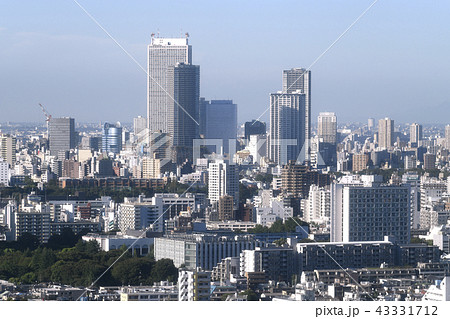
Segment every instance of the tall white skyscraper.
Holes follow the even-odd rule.
[[[318,137],[323,139],[323,143],[337,144],[337,119],[335,113],[329,112],[320,112],[318,118]]]
[[[445,147],[448,149],[450,149],[450,125],[447,125],[445,128]]]
[[[152,35],[151,43],[148,47],[148,106],[147,110],[148,126],[150,132],[155,132],[160,131],[164,133],[169,133],[169,108],[173,103],[173,96],[169,97],[169,79],[168,77],[169,67],[173,67],[178,63],[192,64],[192,49],[188,42],[188,38],[159,38]]]
[[[140,133],[145,129],[147,128],[147,119],[141,116],[137,116],[139,117],[133,119],[133,124],[134,134],[136,137]]]
[[[283,71],[283,88],[282,86],[283,93],[295,93],[297,92],[305,94],[305,128],[304,126],[305,134],[305,141],[309,143],[309,139],[311,138],[311,71],[307,70],[303,68],[291,68],[293,69]]]
[[[414,123],[410,125],[410,142],[411,144],[415,144],[416,146],[420,146],[420,142],[422,139],[422,127],[420,124]]]
[[[378,133],[378,140],[379,148],[384,149],[388,149],[392,147],[394,142],[394,122],[392,119],[386,118],[385,119],[381,119],[379,120]]]
[[[307,148],[305,144],[306,139],[305,134],[306,119],[305,115],[306,101],[306,95],[302,93],[291,93],[287,94],[281,93],[275,93],[270,95],[270,128],[269,151],[269,156],[270,160],[280,165],[286,164],[291,160],[297,160],[302,150],[306,153],[301,159],[306,159]]]

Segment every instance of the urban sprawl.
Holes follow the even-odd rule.
[[[148,115],[135,117],[133,123],[112,123],[90,124],[76,123],[74,118],[51,116],[53,106],[36,103],[44,115],[40,123],[0,123],[0,300],[241,301],[264,300],[320,301],[351,300],[383,301],[387,300],[424,301],[450,300],[450,164],[450,126],[395,122],[388,118],[353,124],[339,123],[335,112],[319,112],[317,120],[311,117],[312,73],[303,67],[280,71],[281,90],[271,94],[267,104],[268,124],[258,118],[241,124],[237,121],[237,105],[231,100],[208,100],[200,95],[200,66],[192,64],[193,51],[187,35],[181,38],[163,38],[153,35],[148,50]]]

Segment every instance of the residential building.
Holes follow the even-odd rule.
[[[306,142],[310,141],[311,135],[311,71],[303,68],[294,68],[287,70],[283,70],[283,80],[282,93],[289,93],[300,92],[305,94],[305,124],[304,131],[305,129],[304,137]],[[306,145],[306,149],[308,149],[310,145]]]
[[[15,137],[10,135],[0,133],[0,158],[1,158],[5,159],[3,160],[8,163],[11,169],[13,169],[16,163],[16,142],[17,142]]]
[[[199,267],[193,270],[180,269],[178,279],[178,291],[179,289],[178,300],[181,301],[206,301],[210,300],[211,280],[211,272],[202,271]]]
[[[423,138],[423,134],[422,125],[415,123],[414,123],[410,125],[410,142],[411,146],[419,147],[421,146],[421,142]]]
[[[240,255],[240,274],[243,278],[247,273],[258,272],[264,272],[266,276],[266,280],[274,280],[280,282],[290,283],[293,275],[299,275],[296,259],[296,256],[293,248],[275,247],[256,247],[255,249],[242,251]]]
[[[163,204],[161,198],[154,197],[151,202],[145,202],[140,199],[131,199],[125,198],[124,203],[119,204],[118,213],[118,226],[121,231],[124,232],[129,229],[134,230],[140,230],[145,229],[151,226],[153,231],[157,231],[162,232],[164,227]]]
[[[410,240],[410,227],[411,223],[410,218],[410,189],[409,185],[383,185],[375,181],[375,176],[363,176],[364,184],[355,182],[346,184],[345,180],[331,185],[331,241],[345,242],[362,241],[376,241],[383,240],[384,236],[394,236],[397,242],[401,244],[407,244]]]
[[[363,154],[352,154],[352,171],[355,172],[359,172],[364,170],[368,168],[369,162],[369,154],[365,153],[361,153]]]
[[[389,149],[393,146],[394,142],[394,120],[387,118],[383,119],[379,119],[378,131],[378,144],[380,149]]]
[[[311,185],[318,185],[319,187],[323,187],[330,184],[330,176],[327,174],[323,174],[318,171],[311,170],[309,166],[296,164],[293,160],[286,165],[283,166],[281,170],[282,185],[282,189],[284,193],[291,194],[295,197],[307,198],[309,191]]]
[[[2,158],[0,158],[0,186],[4,186],[8,187],[9,185],[10,176],[11,174],[9,166],[9,163],[7,162]]]
[[[178,301],[178,286],[169,282],[163,281],[152,286],[135,286],[121,287],[120,292],[120,301]]]
[[[216,160],[216,161],[209,163],[208,172],[208,197],[211,203],[219,201],[220,197],[226,195],[232,196],[234,204],[236,210],[239,203],[239,174],[237,165],[233,164],[223,160]]]
[[[175,267],[179,267],[184,264],[186,268],[193,270],[199,267],[205,270],[211,270],[223,259],[227,257],[237,257],[244,250],[253,249],[258,246],[260,246],[260,242],[256,240],[250,235],[227,236],[200,234],[194,234],[190,235],[184,234],[168,235],[161,238],[155,238],[155,242],[154,246],[155,252],[155,259],[158,260],[165,258],[171,259],[174,263]]]
[[[318,118],[318,137],[323,140],[324,143],[329,143],[335,145],[337,142],[337,119],[335,113],[331,112],[320,112]]]
[[[271,161],[279,165],[284,165],[293,160],[301,163],[308,159],[308,148],[305,144],[306,140],[306,94],[298,92],[289,94],[279,93],[274,93],[270,95],[270,120],[269,157]]]

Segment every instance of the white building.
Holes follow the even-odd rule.
[[[140,230],[152,226],[152,230],[162,232],[164,224],[164,216],[162,216],[164,212],[161,198],[153,197],[151,202],[144,202],[140,200],[136,201],[133,199],[125,199],[124,203],[119,204],[118,213],[118,226],[121,231],[124,232],[129,229],[134,230]]]
[[[318,137],[322,139],[324,143],[337,144],[337,121],[336,114],[332,112],[320,112],[318,118]]]
[[[265,135],[250,135],[250,137],[248,145],[246,148],[250,153],[253,159],[253,163],[261,164],[261,159],[267,156],[267,136]]]
[[[169,90],[169,67],[173,67],[179,63],[192,64],[192,49],[188,42],[188,38],[160,38],[152,35],[151,43],[148,47],[148,93],[147,124],[150,132],[156,132],[169,133],[171,122],[173,125],[173,111],[169,106],[174,104],[172,98],[167,93]]]
[[[0,157],[0,186],[2,186],[2,185],[7,187],[9,186],[10,174],[9,164],[4,160]]]
[[[435,285],[430,286],[426,293],[425,294],[422,299],[422,301],[450,301],[450,277],[444,277],[442,281],[437,281]]]
[[[207,301],[210,299],[211,279],[211,273],[209,272],[202,271],[198,268],[195,270],[190,270],[180,269],[178,279],[178,288],[179,292],[178,299],[180,301]]]
[[[223,160],[217,160],[209,164],[208,173],[208,197],[211,203],[218,202],[221,196],[227,195],[232,196],[234,204],[236,210],[239,203],[239,173],[237,165],[232,164],[228,163]]]
[[[133,255],[136,254],[143,256],[147,255],[150,251],[150,248],[153,244],[154,238],[139,237],[135,236],[125,235],[104,235],[93,233],[89,233],[81,237],[85,241],[96,241],[102,251],[108,251],[112,250],[119,249],[123,246],[128,247],[133,246],[130,250]]]
[[[374,241],[383,240],[384,236],[395,236],[397,244],[406,244],[410,242],[410,185],[394,186],[382,185],[374,181],[374,177],[372,175],[372,181],[367,177],[363,177],[361,181],[351,184],[336,183],[331,185],[331,232],[330,237],[332,242]]]
[[[298,91],[295,93],[285,94],[281,92],[270,94],[270,127],[269,150],[269,157],[271,161],[279,165],[285,165],[291,160],[297,160],[306,140],[305,134],[306,118],[305,110],[306,104],[306,95]]]
[[[152,286],[136,286],[122,287],[120,291],[120,300],[123,301],[178,301],[178,286],[168,282],[163,281],[159,283]]]
[[[303,218],[307,222],[315,221],[313,222],[320,222],[318,223],[329,221],[331,213],[331,201],[330,192],[328,189],[322,188],[316,185],[311,185],[308,198],[303,200],[302,201]]]

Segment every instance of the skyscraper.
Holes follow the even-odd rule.
[[[188,43],[188,38],[158,38],[152,35],[151,43],[148,47],[148,106],[147,110],[148,126],[150,132],[155,132],[160,131],[164,133],[169,133],[169,106],[173,104],[173,97],[169,96],[169,83],[168,72],[170,66],[174,67],[178,63],[192,64],[192,51],[191,47]]]
[[[337,122],[335,113],[329,112],[320,112],[318,118],[318,137],[323,139],[324,144],[325,143],[336,144],[337,142]]]
[[[168,92],[174,98],[168,101],[168,116],[167,120],[168,124],[168,132],[172,138],[173,152],[174,150],[173,160],[180,163],[187,159],[192,159],[192,154],[193,140],[197,138],[199,129],[198,124],[199,97],[200,91],[200,67],[196,65],[178,63],[174,66],[169,66],[167,74],[168,86]]]
[[[115,124],[105,123],[102,130],[102,151],[108,153],[112,153],[116,154],[120,152],[122,148],[122,128],[119,123]]]
[[[371,131],[373,130],[375,123],[375,119],[373,118],[369,118],[368,121],[368,130]]]
[[[307,70],[303,68],[291,68],[293,69],[283,71],[283,88],[282,86],[283,93],[292,93],[299,92],[305,94],[305,128],[304,126],[305,134],[305,141],[308,142],[308,148],[309,146],[309,140],[311,137],[311,71]]]
[[[445,147],[448,149],[450,149],[450,125],[447,125],[445,128]]]
[[[384,118],[386,119],[380,119],[379,121],[378,132],[378,144],[380,149],[388,149],[392,147],[394,142],[394,121],[388,118]]]
[[[420,124],[414,123],[410,125],[410,141],[411,145],[415,145],[417,147],[421,146],[420,143],[420,142],[422,139],[422,127]]]
[[[231,100],[211,100],[209,104],[206,105],[206,127],[205,138],[210,139],[222,139],[223,153],[229,153],[229,149],[230,143],[236,143],[237,131],[237,105]],[[213,146],[207,148],[214,152],[218,153],[222,150],[218,150]]]
[[[77,141],[77,136],[75,132],[75,123],[73,118],[65,117],[61,118],[51,118],[49,122],[49,141],[50,155],[54,156],[58,156],[58,153],[62,151],[68,151],[76,147]]]
[[[270,123],[269,156],[270,160],[280,165],[286,164],[291,160],[297,160],[302,150],[306,153],[307,147],[304,148],[305,140],[305,132],[306,120],[305,115],[306,99],[306,95],[302,93],[291,93],[287,94],[281,93],[275,93],[270,95]],[[306,154],[303,155],[301,159],[306,159]]]
[[[133,119],[133,121],[134,135],[136,136],[144,130],[147,126],[147,119],[141,116],[137,116],[139,117]]]

